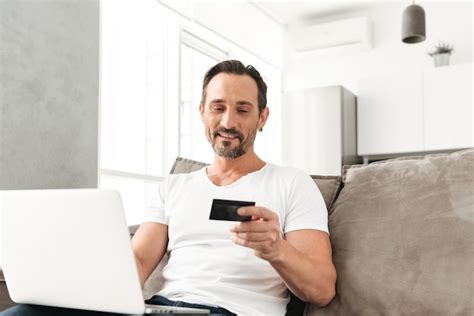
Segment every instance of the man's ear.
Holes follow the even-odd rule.
[[[262,129],[266,123],[267,120],[270,113],[268,107],[265,107],[261,112],[259,117],[258,128],[258,129]]]
[[[204,117],[204,105],[201,103],[199,107],[200,115],[202,123],[204,123],[205,122]]]

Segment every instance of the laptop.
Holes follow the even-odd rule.
[[[63,190],[36,190],[0,191],[0,210],[2,214],[2,268],[11,299],[15,302],[78,309],[128,314],[167,313],[209,314],[210,310],[152,305],[145,305],[120,194],[114,190],[90,189],[67,189]]]

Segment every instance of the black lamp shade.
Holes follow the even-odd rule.
[[[409,6],[403,11],[402,22],[402,41],[409,44],[421,42],[425,40],[426,36],[425,17],[425,13],[422,7],[418,5],[414,4]]]

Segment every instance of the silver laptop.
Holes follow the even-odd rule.
[[[156,313],[181,313],[208,314],[209,310],[150,305],[145,305],[120,195],[117,191],[94,189],[70,189],[66,190],[38,190],[0,191],[0,210],[2,214],[2,267],[9,293],[14,302],[108,312],[131,314]]]

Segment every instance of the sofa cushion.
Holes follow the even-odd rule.
[[[333,260],[338,273],[336,298],[325,308],[310,307],[310,315],[474,315],[474,285],[473,278],[474,254],[474,148],[447,154],[435,154],[424,156],[400,158],[363,165],[346,166],[342,169],[344,186],[330,212],[329,225],[333,250]]]
[[[3,274],[3,270],[0,270],[0,312],[6,309],[15,305],[15,304],[10,298],[10,297]]]
[[[190,173],[191,172],[198,170],[208,165],[208,164],[180,157],[177,157],[170,171],[170,175],[171,174]]]
[[[340,192],[342,179],[341,176],[326,176],[312,175],[311,177],[318,187],[322,195],[326,205],[327,209],[330,210],[333,204],[337,197],[337,194]]]

